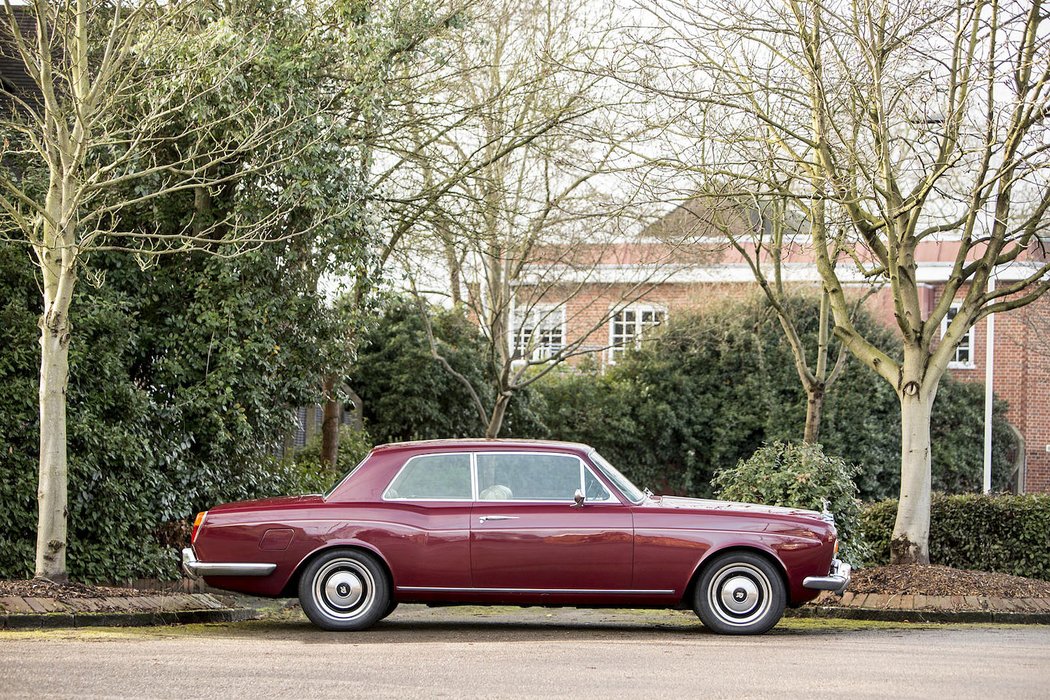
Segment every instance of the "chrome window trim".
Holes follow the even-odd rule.
[[[475,502],[479,500],[479,491],[477,467],[477,454],[471,450],[470,455],[471,480],[472,484],[471,497],[472,502]]]
[[[592,448],[588,453],[588,459],[594,466],[605,478],[613,488],[613,490],[621,500],[621,502],[625,501],[633,505],[639,505],[645,501],[644,495],[639,500],[635,501],[631,499],[619,488],[614,479],[607,474],[598,461],[593,458],[594,455],[598,454],[596,449]],[[609,463],[616,471],[620,471],[615,466]],[[638,487],[628,480],[636,489]],[[626,479],[628,478],[620,472],[621,475]]]
[[[578,454],[568,452],[520,450],[516,451],[498,450],[484,450],[472,452],[474,468],[475,491],[474,495],[476,502],[483,504],[570,504],[574,503],[574,498],[560,499],[481,499],[477,490],[480,485],[477,478],[477,457],[481,455],[540,455],[566,457],[576,459],[580,465],[580,479],[579,488],[585,493],[585,484],[584,475],[586,469],[607,489],[613,499],[608,501],[583,501],[587,505],[625,505],[622,496],[617,489],[609,487],[590,467]]]
[[[413,455],[404,462],[384,489],[380,498],[381,502],[402,503],[457,503],[506,504],[569,504],[574,502],[572,498],[562,499],[480,499],[479,491],[478,460],[479,455],[539,455],[575,458],[580,463],[580,489],[585,490],[585,474],[589,472],[613,497],[608,501],[584,500],[587,506],[617,505],[622,506],[631,502],[597,464],[593,465],[575,453],[552,450],[537,451],[529,450],[485,450],[468,452],[471,475],[471,494],[469,498],[434,498],[388,497],[387,494],[394,483],[413,460],[425,457],[462,455],[463,451],[454,450]],[[344,480],[352,475],[356,468]]]
[[[465,498],[423,498],[401,497],[388,497],[387,494],[405,469],[416,459],[427,457],[457,456],[464,455],[464,451],[452,451],[448,452],[438,452],[418,454],[408,458],[389,482],[381,495],[380,500],[384,502],[441,502],[470,503],[475,500],[476,488],[476,479],[472,453],[467,453],[468,459],[468,464],[471,474],[471,495]]]
[[[623,505],[622,501],[612,488],[611,490],[584,460],[580,458],[581,468],[581,488],[584,494],[584,505],[600,505],[612,503]],[[588,500],[586,494],[586,481],[585,474],[589,472],[597,482],[604,488],[611,498],[608,500]]]

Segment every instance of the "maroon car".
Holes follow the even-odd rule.
[[[777,623],[786,605],[799,606],[826,590],[843,591],[849,580],[849,565],[838,562],[836,530],[831,516],[813,511],[655,495],[640,490],[589,446],[571,443],[497,440],[442,440],[378,446],[327,494],[276,498],[218,506],[197,516],[191,547],[182,550],[185,569],[215,587],[263,596],[298,596],[305,612],[316,625],[329,630],[363,630],[390,614],[398,603],[693,608],[707,627],[722,634],[762,633]]]

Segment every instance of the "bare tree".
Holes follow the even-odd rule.
[[[66,579],[67,489],[66,388],[69,376],[68,353],[72,333],[71,304],[78,277],[91,271],[91,255],[109,251],[133,253],[143,265],[156,256],[194,250],[230,257],[275,239],[301,234],[309,225],[292,230],[279,226],[288,210],[279,206],[250,219],[236,212],[218,219],[208,210],[209,192],[251,180],[254,187],[266,187],[266,171],[297,153],[276,151],[279,136],[298,120],[311,118],[285,104],[243,102],[223,105],[223,92],[257,56],[266,28],[213,20],[209,4],[72,0],[61,2],[36,1],[15,8],[6,1],[0,17],[8,40],[4,50],[19,60],[32,87],[28,92],[4,91],[2,168],[0,172],[0,207],[3,213],[1,237],[26,244],[41,275],[43,304],[41,320],[39,513],[35,575],[59,581]],[[123,224],[121,213],[178,193],[194,193],[195,215],[180,229],[132,230]]]
[[[479,325],[487,347],[493,398],[490,405],[463,376],[456,376],[469,389],[486,436],[497,437],[514,394],[544,376],[568,358],[609,346],[608,335],[600,333],[623,308],[646,294],[678,265],[673,244],[634,249],[631,261],[618,260],[615,252],[632,238],[623,228],[638,194],[621,175],[633,166],[621,143],[635,136],[622,130],[611,107],[623,94],[592,69],[607,50],[608,14],[564,1],[496,0],[481,6],[449,57],[443,103],[457,107],[433,129],[417,131],[415,154],[420,160],[427,209],[406,220],[415,244],[401,257],[408,271],[431,268],[436,258],[444,263],[448,287],[417,286],[417,291],[442,294],[461,304]],[[612,277],[602,272],[627,261],[638,272],[633,278]],[[436,360],[456,375],[442,356],[431,332],[431,347]]]
[[[335,24],[326,29],[341,39],[346,59],[323,76],[339,85],[349,107],[340,114],[356,135],[354,168],[363,181],[360,196],[371,232],[377,237],[371,265],[360,265],[351,272],[353,290],[347,302],[353,317],[360,318],[367,314],[372,292],[407,230],[430,210],[434,190],[447,185],[427,180],[420,184],[414,175],[420,170],[416,139],[421,129],[435,119],[434,113],[420,113],[418,105],[430,105],[439,116],[447,111],[440,103],[435,104],[442,47],[473,6],[477,0],[446,0],[422,2],[415,0],[395,0],[355,12],[355,21],[346,27],[337,11]],[[321,429],[320,461],[332,467],[337,463],[340,440],[339,428],[346,398],[351,403],[357,424],[364,407],[360,398],[335,372],[321,378],[323,418]]]
[[[1046,169],[1050,44],[1043,2],[960,0],[949,3],[920,0],[771,0],[714,7],[681,0],[662,0],[650,14],[658,29],[637,32],[643,70],[624,78],[663,98],[691,117],[680,129],[697,137],[712,133],[696,125],[722,124],[719,136],[695,144],[708,175],[722,177],[740,193],[772,197],[786,188],[808,222],[809,252],[819,271],[834,321],[833,332],[849,351],[893,386],[900,400],[902,441],[900,502],[891,548],[894,563],[928,562],[930,487],[930,415],[938,384],[961,337],[982,318],[1031,303],[1050,288],[1050,267],[1038,246],[1046,233],[1050,195]],[[903,351],[900,357],[862,333],[853,322],[846,286],[856,280],[883,281],[890,290]],[[919,245],[947,235],[958,248],[942,294],[931,308],[924,308],[917,271]],[[758,175],[748,164],[767,151],[776,154],[771,171]],[[989,283],[1007,265],[1022,273],[992,289]],[[958,309],[941,339],[940,327],[955,303]],[[850,225],[841,231],[826,224],[839,217]]]
[[[793,298],[807,293],[812,284],[792,278],[790,269],[785,270],[785,263],[795,263],[805,247],[806,228],[808,224],[795,205],[795,197],[787,190],[769,197],[743,194],[732,189],[728,194],[710,190],[717,183],[705,183],[685,208],[692,212],[705,243],[694,241],[714,251],[725,248],[733,252],[746,264],[778,322],[791,352],[797,374],[807,399],[807,408],[802,440],[812,444],[818,441],[825,399],[844,369],[848,353],[836,342],[831,330],[832,319],[829,295],[822,285],[818,285],[817,333],[813,347],[807,344],[801,331],[802,319]],[[866,282],[857,289],[851,302],[853,314],[880,286]],[[709,240],[724,237],[725,243]],[[704,164],[691,163],[691,169]]]

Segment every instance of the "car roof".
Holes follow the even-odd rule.
[[[585,453],[590,452],[593,448],[585,444],[572,442],[530,439],[499,439],[477,438],[464,438],[460,439],[443,439],[399,442],[377,445],[372,451],[377,452],[428,449],[447,449],[470,450],[497,448],[512,448],[559,449]]]

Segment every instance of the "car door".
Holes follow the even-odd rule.
[[[470,452],[418,454],[408,459],[385,490],[382,497],[384,513],[378,517],[384,524],[367,533],[367,539],[379,548],[395,573],[395,582],[398,587],[449,587],[468,588],[470,584],[469,529],[473,490],[472,459]]]
[[[576,454],[520,452],[487,452],[474,455],[478,496],[471,513],[471,569],[474,588],[519,591],[624,591],[632,587],[633,545],[633,524],[631,511],[590,470]],[[582,487],[588,497],[581,506],[575,503],[574,496]]]

